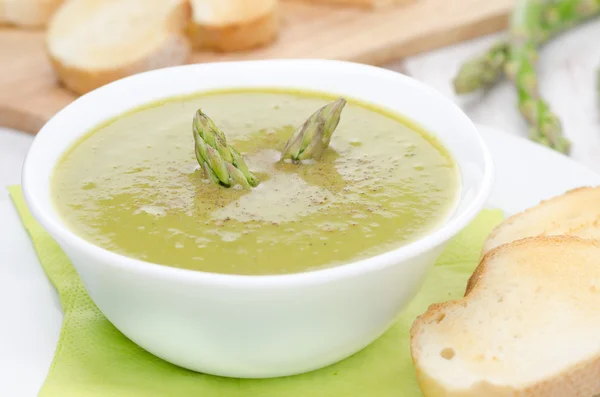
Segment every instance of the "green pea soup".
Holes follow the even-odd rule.
[[[329,147],[320,160],[296,164],[278,161],[281,151],[292,134],[313,112],[336,97],[318,93],[261,89],[206,92],[192,96],[163,100],[134,110],[108,121],[89,132],[64,154],[53,173],[52,198],[60,216],[77,235],[107,250],[161,265],[207,272],[243,275],[266,275],[296,273],[338,266],[393,250],[421,238],[441,225],[455,206],[460,188],[457,166],[448,152],[436,139],[399,115],[349,99]],[[191,126],[194,113],[201,108],[225,134],[229,143],[242,153],[249,168],[262,181],[258,187],[250,189],[220,187],[206,177],[196,160]]]

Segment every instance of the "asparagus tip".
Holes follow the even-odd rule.
[[[302,160],[311,159],[317,160],[328,146],[332,135],[339,123],[342,111],[347,102],[344,98],[340,98],[320,108],[307,119],[300,128],[297,129],[285,145],[281,155],[280,161],[288,159],[294,162],[298,162]]]

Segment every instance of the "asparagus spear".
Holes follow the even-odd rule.
[[[465,62],[460,69],[453,81],[454,89],[457,94],[463,94],[476,91],[482,88],[490,87],[502,77],[504,66],[508,58],[509,46],[509,42],[499,42],[493,46],[483,54],[477,56]]]
[[[543,144],[563,153],[568,153],[570,144],[562,135],[561,123],[557,117],[549,108],[548,104],[538,95],[537,78],[534,63],[537,57],[536,45],[540,28],[543,9],[542,0],[517,0],[511,23],[511,47],[509,53],[509,59],[505,67],[506,74],[514,83],[518,91],[519,109],[530,125],[530,139]]]
[[[345,99],[341,98],[321,108],[311,115],[299,129],[297,129],[287,143],[281,154],[281,160],[291,159],[294,163],[309,159],[318,160],[329,145],[333,133],[337,127],[340,119],[341,113],[346,103]]]
[[[495,84],[503,75],[503,70],[508,58],[510,45],[509,41],[502,41],[495,44],[484,53],[466,61],[459,70],[453,82],[456,94],[466,94],[484,88],[488,88]],[[558,0],[544,6],[542,13],[542,21],[536,34],[536,41],[539,46],[558,34],[600,13],[600,0]]]
[[[200,110],[198,110],[195,115],[193,121],[193,134],[195,142],[195,152],[197,160],[200,165],[204,170],[207,176],[214,182],[226,187],[230,187],[237,184],[247,187],[254,187],[258,185],[259,181],[249,170],[242,156],[232,146],[228,145],[225,135],[214,123],[209,117]]]

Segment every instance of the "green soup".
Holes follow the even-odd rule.
[[[63,219],[75,233],[95,244],[114,252],[162,265],[209,272],[245,275],[285,274],[332,267],[383,253],[414,241],[439,226],[454,206],[459,188],[457,168],[447,151],[434,139],[397,115],[350,100],[343,112],[330,146],[319,161],[297,164],[278,162],[280,153],[293,131],[316,110],[335,98],[313,93],[266,90],[241,90],[209,93],[158,102],[129,112],[94,129],[65,154],[55,170],[52,187],[54,203]],[[198,107],[210,116],[225,133],[229,142],[243,154],[249,167],[262,181],[254,189],[223,188],[206,179],[195,158],[191,122]]]

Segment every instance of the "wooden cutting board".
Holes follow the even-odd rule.
[[[290,1],[283,2],[283,24],[281,36],[276,43],[268,47],[250,52],[226,54],[208,53],[195,53],[190,63],[247,59],[290,58],[321,58],[345,60],[380,65],[400,58],[497,31],[505,28],[513,0],[415,0],[407,4],[372,10],[321,5]],[[60,86],[46,57],[43,32],[0,28],[0,125],[17,129],[35,134],[48,119],[77,97]]]

